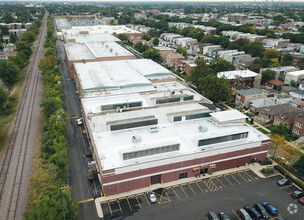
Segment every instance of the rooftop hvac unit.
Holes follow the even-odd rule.
[[[108,48],[108,45],[106,45],[106,48]]]
[[[152,127],[150,127],[149,130],[150,133],[154,133],[158,132],[158,127],[156,126]]]
[[[138,143],[142,141],[140,136],[132,136],[132,142],[134,143]]]
[[[204,132],[208,131],[208,128],[206,126],[202,125],[201,124],[198,128],[200,132]]]
[[[110,52],[113,52],[113,50],[114,49],[110,48]]]

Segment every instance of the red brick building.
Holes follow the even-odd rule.
[[[304,128],[304,114],[299,114],[295,119],[292,129],[292,134],[299,137],[303,136]]]

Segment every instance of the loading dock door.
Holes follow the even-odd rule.
[[[156,184],[162,183],[161,182],[161,175],[154,175],[156,176],[151,176],[151,185]]]

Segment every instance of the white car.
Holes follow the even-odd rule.
[[[147,191],[147,195],[151,203],[152,202],[153,203],[157,201],[156,198],[155,193],[154,195],[153,191]]]
[[[83,123],[81,118],[77,119],[76,120],[78,125],[81,126]]]

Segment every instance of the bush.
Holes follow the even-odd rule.
[[[274,173],[274,169],[270,168],[264,168],[260,171],[266,176],[270,174],[273,174]]]

